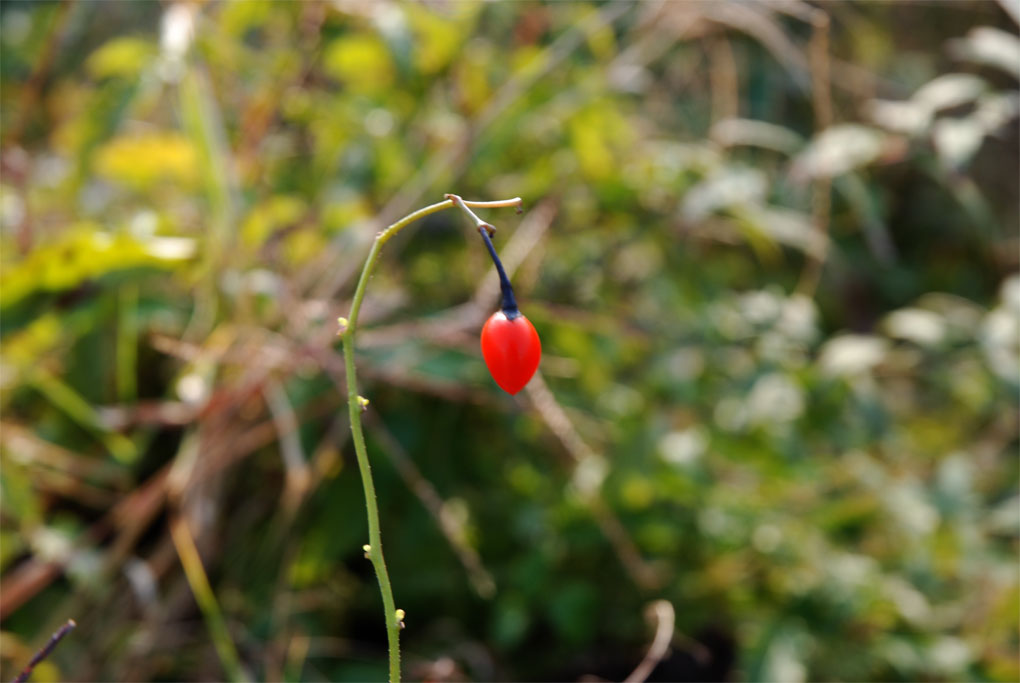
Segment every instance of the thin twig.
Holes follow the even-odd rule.
[[[68,619],[50,638],[48,642],[34,655],[26,666],[14,680],[14,683],[24,683],[27,681],[35,667],[53,652],[56,647],[67,634],[77,626],[76,622],[72,619]]]
[[[643,683],[667,654],[674,634],[675,618],[675,611],[673,605],[665,600],[658,600],[650,605],[649,613],[655,617],[657,623],[655,635],[647,653],[642,661],[634,671],[625,679],[625,683]]]

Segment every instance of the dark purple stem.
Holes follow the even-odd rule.
[[[66,623],[57,630],[51,637],[45,646],[40,649],[32,658],[28,664],[14,680],[14,683],[25,683],[28,679],[35,667],[48,656],[49,656],[62,639],[72,630],[76,627],[76,621],[69,619]]]
[[[517,305],[511,284],[508,277],[491,241],[488,229],[492,226],[484,225],[480,225],[478,229],[493,261],[498,273],[502,295],[502,310],[507,319],[513,319],[521,315]]]
[[[502,310],[507,319],[511,320],[521,316],[514,295],[512,287],[501,262],[491,241],[491,232],[494,232],[495,228],[478,217],[457,194],[446,194],[445,198],[451,201],[460,208],[473,220],[483,239],[496,268],[499,276],[502,295]]]

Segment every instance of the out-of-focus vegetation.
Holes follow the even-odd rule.
[[[431,217],[388,244],[362,313],[358,360],[390,574],[408,626],[402,635],[406,676],[434,680],[621,680],[642,660],[658,624],[645,611],[658,598],[675,607],[673,647],[651,675],[656,680],[1018,680],[1020,310],[1017,117],[1020,52],[1014,3],[399,3],[395,2],[0,3],[2,454],[2,676],[7,680],[66,618],[80,625],[36,672],[37,680],[383,679],[385,635],[375,579],[363,554],[365,514],[345,418],[344,379],[335,334],[372,236],[389,222],[452,191],[476,200],[523,196],[525,213],[488,212],[523,307],[545,343],[540,376],[515,400],[497,390],[481,362],[476,333],[497,302],[496,279],[480,242],[456,211]]]

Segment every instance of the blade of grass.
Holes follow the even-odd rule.
[[[229,231],[235,217],[235,204],[230,169],[227,162],[228,154],[221,116],[206,75],[198,66],[192,66],[183,76],[179,85],[179,97],[181,117],[184,130],[197,149],[202,183],[211,211],[211,241],[212,253],[207,252],[209,262],[216,263],[230,238]]]
[[[193,65],[184,73],[178,88],[180,112],[183,128],[197,150],[202,184],[210,208],[208,234],[201,271],[202,277],[199,291],[194,300],[194,311],[184,335],[185,339],[200,339],[206,336],[215,322],[218,299],[217,279],[224,259],[230,253],[229,244],[232,238],[232,229],[236,222],[235,193],[222,118],[205,72],[197,65]]]
[[[28,374],[27,382],[42,394],[52,403],[79,424],[97,437],[116,460],[125,464],[134,462],[138,454],[135,444],[125,436],[107,429],[98,413],[89,402],[68,385],[47,371],[37,367]]]
[[[210,585],[194,540],[185,520],[178,517],[171,521],[170,526],[171,535],[191,590],[202,613],[215,649],[227,675],[231,681],[247,681],[251,679],[241,665],[236,648],[231,638],[214,593]]]

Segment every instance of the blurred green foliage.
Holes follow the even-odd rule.
[[[448,191],[481,200],[523,196],[526,215],[490,211],[522,305],[544,339],[543,380],[511,400],[485,374],[475,335],[497,302],[485,250],[455,211],[430,217],[389,244],[366,301],[358,356],[388,561],[398,606],[408,611],[403,639],[407,678],[437,680],[575,680],[586,674],[621,680],[639,663],[654,634],[644,608],[661,597],[676,608],[676,636],[651,680],[1018,680],[1020,311],[1017,124],[1020,40],[1007,3],[691,3],[251,2],[231,3],[5,2],[0,6],[2,416],[0,490],[3,676],[8,679],[59,623],[74,617],[80,626],[36,674],[36,680],[379,679],[385,677],[385,636],[374,576],[362,555],[366,531],[361,489],[345,424],[344,380],[334,332],[375,231]],[[171,525],[183,521],[199,548],[214,600],[183,571]],[[231,640],[242,666],[230,668]]]

